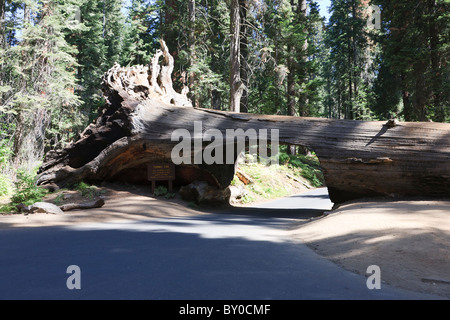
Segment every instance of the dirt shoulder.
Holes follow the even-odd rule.
[[[365,201],[346,204],[325,217],[301,226],[291,231],[294,238],[300,239],[321,255],[333,261],[344,268],[365,276],[369,265],[380,266],[382,282],[391,285],[414,291],[440,295],[450,299],[450,201]]]
[[[15,215],[0,215],[0,230],[6,228],[22,228],[52,226],[62,226],[71,225],[79,223],[125,221],[141,220],[150,218],[171,217],[175,217],[204,214],[204,212],[197,208],[188,206],[185,202],[176,199],[168,201],[161,199],[150,197],[150,191],[138,188],[102,188],[102,197],[105,201],[105,205],[101,208],[68,211],[63,215],[32,214],[28,215],[19,214]],[[70,196],[69,200],[65,201],[63,204],[74,202],[77,203],[89,201],[73,191],[65,191],[64,194]],[[58,194],[48,196],[44,201],[53,203]]]
[[[380,266],[382,283],[414,291],[435,294],[450,298],[450,201],[377,201],[373,200],[345,204],[325,217],[310,219],[303,217],[293,223],[289,232],[293,239],[301,240],[321,255],[333,261],[347,270],[365,275],[369,265]],[[0,230],[6,228],[16,228],[72,225],[77,223],[94,222],[130,221],[164,217],[175,217],[208,214],[208,210],[201,210],[180,200],[174,199],[169,201],[150,197],[147,190],[125,190],[109,189],[103,194],[106,202],[103,208],[69,212],[63,215],[0,215]]]

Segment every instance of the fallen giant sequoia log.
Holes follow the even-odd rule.
[[[426,123],[369,122],[232,113],[193,108],[188,98],[186,89],[180,94],[173,90],[171,76],[173,68],[173,60],[162,40],[162,49],[157,52],[150,65],[125,68],[116,65],[106,73],[103,79],[103,90],[107,103],[99,112],[99,118],[84,131],[79,140],[62,150],[49,153],[41,169],[38,183],[42,185],[51,184],[65,186],[81,181],[125,181],[134,183],[146,181],[148,163],[170,162],[172,149],[179,143],[170,139],[176,129],[186,129],[194,138],[194,122],[202,122],[203,132],[210,129],[219,130],[225,137],[227,129],[279,129],[279,144],[302,145],[315,151],[320,161],[332,202],[338,203],[357,198],[388,195],[403,196],[422,196],[445,197],[450,196],[450,124]],[[234,175],[235,166],[231,164],[202,164],[183,164],[176,166],[176,184],[184,185],[197,180],[202,180],[221,189],[227,188]]]

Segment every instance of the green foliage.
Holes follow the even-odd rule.
[[[6,44],[1,40],[0,78],[0,105],[2,125],[4,120],[8,126],[7,130],[12,141],[10,147],[15,153],[11,155],[18,166],[33,166],[36,162],[40,161],[46,146],[60,139],[54,136],[55,131],[62,131],[61,124],[67,114],[78,114],[79,98],[73,93],[76,86],[75,67],[77,66],[76,51],[66,40],[66,35],[77,28],[78,23],[73,23],[69,18],[73,13],[72,9],[76,4],[76,0],[46,1],[28,1],[7,1],[7,21],[1,25],[0,31],[1,39],[7,39]],[[51,127],[53,131],[46,131]],[[71,120],[78,117],[74,115]]]
[[[283,165],[287,165],[290,161],[291,160],[291,156],[285,152],[279,152],[278,156],[279,158],[279,164]]]
[[[36,174],[28,172],[24,170],[18,170],[17,175],[17,179],[14,184],[15,186],[15,191],[11,199],[11,204],[21,204],[30,205],[36,202],[41,201],[46,194],[47,194],[47,190],[41,188],[36,185]]]
[[[257,200],[255,196],[251,194],[244,194],[241,199],[241,202],[244,204],[248,204],[256,201]]]
[[[166,199],[169,200],[175,198],[176,194],[174,193],[167,193],[165,196]]]
[[[11,92],[6,93],[10,97],[5,106],[10,113],[18,114],[26,110],[32,110],[37,108],[50,109],[65,106],[77,105],[79,101],[69,89],[75,87],[75,77],[73,73],[73,67],[77,65],[72,47],[67,44],[65,37],[65,31],[69,26],[66,20],[69,0],[61,2],[49,2],[46,6],[39,2],[30,6],[30,2],[25,2],[20,5],[26,7],[29,15],[35,15],[40,17],[29,21],[17,22],[16,26],[21,35],[18,45],[7,48],[5,54],[8,58],[4,64],[5,77],[10,83]]]
[[[0,141],[0,169],[2,169],[6,167],[13,153],[10,147],[10,144],[6,141]]]
[[[449,87],[450,63],[448,65],[450,36],[450,2],[444,0],[412,2],[405,0],[399,0],[394,2],[385,0],[374,0],[373,3],[382,7],[382,30],[374,38],[383,48],[380,57],[380,74],[377,80],[377,111],[385,110],[384,115],[392,111],[407,121],[424,121],[431,119],[436,122],[444,122],[449,113],[450,92]],[[390,108],[400,106],[399,110],[390,110]],[[379,106],[384,104],[385,108]]]
[[[285,152],[280,152],[279,157],[280,164],[296,169],[299,169],[298,174],[310,181],[311,185],[316,188],[324,186],[325,182],[323,174],[320,167],[320,162],[316,156],[307,156],[299,154],[295,155],[290,155]]]
[[[84,197],[91,199],[95,198],[95,197],[100,195],[100,193],[97,188],[97,187],[87,184],[84,182],[80,182],[74,186],[74,190],[78,191]]]
[[[175,198],[175,193],[170,193],[166,187],[161,185],[156,187],[154,192],[154,196],[159,197],[165,197],[167,200]]]
[[[64,200],[64,194],[59,194],[53,201],[54,204],[58,206],[62,205]]]
[[[156,15],[156,5],[147,0],[132,0],[128,9],[128,13],[124,27],[123,49],[120,55],[121,57],[121,64],[125,65],[148,64],[150,61],[154,48],[158,47],[158,40],[159,36],[157,33],[158,31]]]
[[[9,138],[10,132],[11,131],[10,126],[6,123],[2,123],[0,129],[0,196],[4,196],[10,194],[12,190],[12,184],[10,178],[7,173],[8,173],[9,165],[13,153],[11,149],[11,142]],[[0,120],[3,120],[4,116],[0,116]]]
[[[194,202],[188,202],[187,206],[192,209],[198,209],[199,207],[199,205]]]
[[[328,29],[325,35],[325,44],[330,49],[323,66],[323,74],[326,78],[327,93],[326,102],[329,116],[358,120],[371,120],[372,116],[370,108],[374,81],[376,74],[371,65],[376,53],[376,46],[368,42],[369,36],[366,29],[366,21],[362,15],[357,13],[364,9],[360,0],[349,1],[345,0],[333,0],[331,7],[331,15]]]
[[[10,194],[12,188],[10,180],[6,175],[2,174],[0,174],[0,197],[3,196]]]
[[[154,195],[157,196],[165,196],[168,192],[167,188],[164,186],[159,186],[155,188]]]

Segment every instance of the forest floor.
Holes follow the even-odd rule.
[[[361,201],[349,202],[321,217],[293,219],[290,227],[287,231],[293,240],[299,240],[306,244],[316,252],[346,269],[367,276],[367,269],[370,264],[380,266],[382,283],[414,291],[439,295],[450,299],[450,221],[449,216],[450,200],[437,201],[433,200],[387,201],[369,199]],[[217,211],[202,209],[187,203],[177,197],[170,200],[150,197],[148,188],[111,186],[104,188],[98,194],[107,201],[103,208],[80,211],[72,211],[62,215],[0,215],[0,229],[18,227],[62,226],[88,222],[129,221],[165,217],[193,216]],[[62,191],[62,193],[48,196],[46,201],[53,201],[57,198],[62,199],[61,194],[68,194],[67,201],[77,201],[81,199],[75,191]],[[243,208],[233,207],[236,212]],[[226,213],[231,213],[230,208],[226,208]]]

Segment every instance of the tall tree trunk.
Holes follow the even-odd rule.
[[[0,50],[2,50],[6,49],[6,34],[5,17],[6,5],[5,0],[0,0]],[[3,70],[3,64],[4,63],[0,64],[0,87],[6,84],[3,82],[5,82]],[[0,90],[0,107],[3,103],[3,94]],[[3,51],[1,54],[4,55]]]
[[[189,0],[188,6],[189,16],[189,37],[188,41],[190,56],[190,63],[191,69],[196,63],[196,42],[195,29],[196,17],[195,13],[196,9],[196,5],[195,0]],[[188,79],[188,83],[190,94],[191,99],[194,107],[199,107],[199,103],[197,94],[196,89],[196,80],[195,82],[196,76],[194,72],[190,72]]]
[[[241,66],[240,59],[240,19],[239,0],[231,0],[231,4],[230,17],[231,21],[230,26],[231,43],[230,52],[230,111],[235,112],[240,112],[240,106],[242,94],[242,83],[240,75]]]
[[[177,19],[178,5],[177,7],[178,0],[165,0],[164,21],[162,28],[162,32],[163,38],[167,44],[171,51],[171,55],[176,59],[178,58],[178,54],[177,33],[174,29],[174,24]]]
[[[417,61],[414,65],[415,82],[414,105],[414,116],[415,120],[423,121],[427,121],[427,107],[426,105],[428,100],[427,97],[427,88],[425,88],[424,74],[425,74],[427,67],[427,61],[421,60],[423,61]]]
[[[103,0],[103,16],[102,33],[102,38],[105,39],[106,31],[107,16],[106,7],[106,0]]]
[[[287,67],[289,71],[287,78],[287,97],[287,114],[290,116],[296,116],[296,100],[297,96],[296,87],[296,77],[299,69],[295,60],[298,54],[293,39],[288,40],[287,50],[288,54],[287,61]],[[290,3],[292,12],[295,13],[292,23],[296,23],[300,10],[299,4],[296,4],[296,0],[291,0]],[[287,149],[287,153],[292,155],[296,154],[296,145],[289,145]],[[299,108],[302,109],[302,107]]]
[[[297,16],[299,20],[304,26],[303,32],[305,36],[301,49],[301,59],[302,66],[300,71],[301,73],[301,79],[303,83],[308,83],[307,65],[308,59],[308,55],[307,51],[309,46],[308,39],[306,36],[308,32],[306,25],[307,19],[307,0],[299,0],[297,11]],[[300,98],[299,109],[299,114],[301,117],[308,116],[307,107],[309,100],[306,94],[302,93]]]
[[[430,50],[431,56],[432,78],[432,93],[433,103],[435,110],[435,115],[434,120],[438,122],[445,122],[445,107],[441,100],[442,100],[441,96],[442,86],[443,85],[442,80],[441,59],[439,51],[439,29],[436,21],[429,21],[429,28]],[[435,17],[439,8],[435,0],[428,0],[428,6],[429,12],[431,17]]]
[[[357,4],[355,0],[353,0],[352,3],[352,12],[353,20],[354,20],[352,24],[352,65],[351,74],[353,85],[353,97],[358,97],[358,86],[357,82],[358,76],[354,73],[356,73],[357,63],[357,34],[355,26],[355,24],[360,17],[357,16]],[[353,99],[352,101],[352,108],[351,112],[352,116],[351,120],[352,119],[358,118],[358,113],[354,106]]]
[[[289,72],[287,76],[287,98],[288,116],[295,116],[296,93],[295,86],[295,76],[296,72],[294,55],[295,57],[295,50],[291,44],[288,45],[288,66]],[[296,145],[289,145],[287,149],[287,153],[292,155],[296,155]]]
[[[288,108],[287,112],[289,116],[295,116],[296,93],[295,86],[295,79],[296,71],[297,71],[295,67],[295,50],[291,44],[289,44],[288,47],[288,53],[289,55],[287,59],[289,72],[287,76],[287,106]]]
[[[410,94],[407,88],[406,79],[406,75],[403,73],[400,75],[402,92],[403,112],[405,120],[406,121],[413,121],[413,114],[411,106],[410,98]]]
[[[30,113],[23,110],[23,106],[20,105],[16,107],[17,116],[16,117],[16,129],[14,134],[13,149],[13,164],[15,169],[18,169],[21,164],[22,156],[22,152],[26,135],[28,130],[28,126],[26,122],[26,114],[30,117]],[[29,79],[31,76],[31,70],[26,70],[21,76],[19,84],[19,91],[26,92],[27,87]],[[23,9],[23,29],[25,29],[30,21],[31,13],[28,4],[24,4]],[[29,58],[25,52],[22,52],[22,64],[26,66],[28,63]],[[24,40],[25,43],[28,40]]]
[[[296,99],[295,80],[297,72],[295,57],[297,56],[297,51],[295,47],[293,39],[288,39],[287,50],[288,54],[287,61],[287,67],[289,71],[287,78],[287,110],[289,116],[295,116],[295,109]],[[290,1],[292,12],[297,12],[295,5],[295,0]],[[292,23],[295,23],[296,18],[294,15]]]
[[[6,40],[5,36],[6,36],[5,18],[6,4],[5,0],[0,0],[0,49],[4,49],[5,48]]]
[[[342,97],[341,84],[339,80],[338,86],[338,90],[337,95],[338,103],[337,108],[338,106],[338,119],[341,119],[342,111]]]
[[[348,38],[348,66],[349,70],[348,81],[348,97],[346,115],[346,119],[354,120],[353,119],[353,85],[352,81],[353,75],[353,60],[352,58],[353,54],[351,38]]]
[[[249,30],[247,18],[248,12],[248,0],[239,0],[240,12],[241,37],[240,42],[241,63],[240,67],[241,69],[240,73],[243,90],[241,100],[241,107],[240,111],[243,113],[248,113],[248,87],[249,83],[248,74],[248,58],[249,54],[248,50],[248,46]]]

